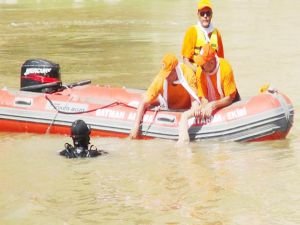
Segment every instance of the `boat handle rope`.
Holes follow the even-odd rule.
[[[50,104],[58,113],[65,114],[81,114],[93,112],[97,110],[102,109],[109,107],[117,106],[120,105],[135,109],[137,109],[137,107],[132,106],[122,102],[116,101],[106,105],[92,109],[84,111],[76,112],[68,112],[62,111],[58,109],[50,98],[46,95],[45,96],[46,99]]]
[[[96,111],[96,110],[105,108],[118,105],[123,105],[131,108],[135,108],[136,110],[136,107],[131,106],[127,104],[120,102],[117,101],[107,105],[93,109],[81,112],[68,112],[62,111],[58,109],[57,108],[53,102],[48,96],[49,95],[45,95],[46,100],[50,103],[50,104],[56,111],[56,113],[48,127],[46,131],[46,133],[49,133],[50,130],[55,121],[58,114],[58,113],[65,114],[80,114],[92,112]],[[72,98],[70,95],[70,98],[67,103],[68,104]]]
[[[81,112],[68,112],[62,111],[58,109],[57,108],[53,102],[48,96],[49,95],[45,95],[46,100],[50,103],[50,104],[56,111],[56,113],[48,127],[46,131],[46,134],[49,133],[50,130],[55,121],[58,114],[58,113],[65,114],[81,114],[86,113],[93,112],[99,109],[103,109],[109,107],[118,105],[122,105],[126,106],[130,108],[135,108],[135,109],[137,108],[124,103],[116,101],[110,104],[104,106],[89,110]],[[68,104],[72,98],[71,95],[67,103]]]
[[[48,134],[51,128],[54,123],[54,120],[55,122],[57,116],[59,112],[56,108],[56,112],[53,118],[46,131],[46,134]],[[53,108],[54,106],[53,102],[49,99],[47,95],[45,95],[47,101],[48,100],[49,102],[52,106]],[[68,104],[72,98],[71,95],[67,103]]]
[[[54,123],[56,116],[57,118],[58,113],[65,114],[82,114],[87,113],[106,108],[115,106],[122,105],[133,109],[137,109],[137,107],[132,106],[122,102],[116,101],[106,105],[96,108],[89,110],[78,112],[68,112],[62,111],[57,108],[53,102],[48,96],[49,95],[45,95],[46,100],[50,103],[50,104],[57,112],[52,121],[47,129],[46,133],[49,132],[50,129]],[[148,126],[145,132],[143,133],[146,135],[151,127],[158,113],[161,109],[161,107],[159,106],[154,109],[155,112],[154,117],[152,121]],[[72,99],[70,98],[68,102],[67,103]]]

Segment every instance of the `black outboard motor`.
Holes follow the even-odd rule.
[[[49,93],[57,91],[61,86],[60,65],[44,59],[30,59],[25,61],[21,68],[21,80],[20,82],[21,90],[26,91],[40,92]]]
[[[102,150],[99,150],[95,147],[92,145],[89,149],[88,147],[90,143],[90,136],[91,130],[89,126],[82,120],[77,120],[72,123],[71,130],[71,136],[73,140],[73,147],[71,144],[67,143],[65,145],[65,149],[60,152],[59,154],[64,156],[68,158],[78,158],[91,157],[95,157],[107,153]]]

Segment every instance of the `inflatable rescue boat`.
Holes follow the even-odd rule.
[[[22,132],[64,134],[70,135],[70,126],[76,119],[81,119],[91,126],[91,136],[128,137],[136,116],[136,109],[141,99],[143,90],[93,85],[89,80],[65,85],[61,83],[58,65],[45,60],[28,60],[23,64],[21,72],[21,90],[13,90],[5,88],[0,90],[0,131],[11,132]],[[275,90],[269,90],[252,97],[232,104],[215,112],[212,118],[208,121],[198,121],[193,118],[189,120],[189,133],[191,140],[205,140],[209,139],[223,141],[257,141],[283,139],[287,136],[293,124],[294,110],[292,103],[286,95]],[[178,124],[183,111],[175,111],[165,110],[159,107],[155,107],[145,112],[139,138],[160,138],[178,140]]]

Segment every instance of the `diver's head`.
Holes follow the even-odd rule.
[[[74,146],[75,147],[79,147],[88,148],[88,146],[90,143],[90,136],[89,136],[91,132],[90,126],[89,126],[82,120],[77,120],[73,122],[71,128],[71,136],[73,140]]]

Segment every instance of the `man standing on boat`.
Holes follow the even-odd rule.
[[[192,108],[193,109],[188,110],[182,114],[181,119],[179,123],[179,143],[188,142],[190,140],[188,132],[188,119],[192,117],[203,119],[210,119],[210,118],[215,110],[225,107],[236,101],[240,100],[240,98],[235,81],[232,69],[228,61],[222,58],[218,57],[215,49],[208,43],[203,46],[200,52],[200,54],[194,57],[194,62],[198,65],[196,74],[197,80],[197,84],[198,96],[200,99],[202,104]]]
[[[130,134],[130,138],[137,138],[139,131],[140,125],[145,111],[149,106],[158,104],[166,109],[189,109],[193,105],[197,105],[196,101],[199,101],[197,96],[196,81],[196,77],[194,73],[187,65],[183,64],[178,64],[178,58],[173,54],[166,54],[162,60],[162,68],[156,76],[144,95],[138,107],[135,122]]]
[[[210,43],[212,47],[216,50],[218,56],[224,59],[224,53],[222,40],[220,32],[213,26],[211,22],[213,14],[212,7],[210,0],[200,0],[198,4],[198,23],[188,28],[185,34],[181,52],[183,57],[183,62],[187,65],[192,68],[195,73],[197,68],[194,58],[195,56],[199,55],[201,49],[206,43]]]

